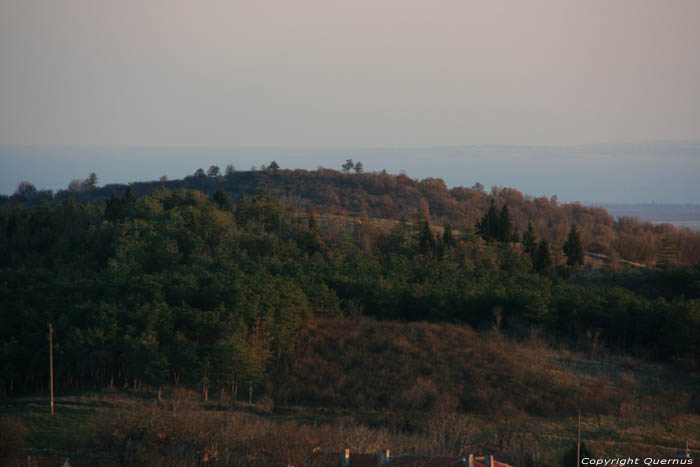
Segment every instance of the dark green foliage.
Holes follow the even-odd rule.
[[[509,242],[514,241],[514,226],[508,206],[504,204],[499,212],[496,208],[495,203],[492,199],[489,209],[477,224],[477,230],[484,240],[489,241]]]
[[[700,235],[689,231],[679,231],[668,225],[654,225],[623,217],[617,221],[601,208],[584,207],[577,203],[560,204],[553,198],[530,198],[511,188],[495,188],[490,195],[476,189],[461,187],[448,188],[442,180],[432,178],[421,180],[413,179],[403,174],[367,173],[351,178],[338,171],[320,168],[316,171],[286,170],[283,178],[271,170],[226,172],[226,177],[207,177],[205,170],[198,170],[196,175],[186,177],[182,180],[169,180],[166,185],[171,189],[194,189],[211,196],[219,189],[224,189],[232,200],[239,200],[244,193],[253,198],[263,186],[271,193],[294,201],[295,207],[304,210],[312,206],[319,214],[357,214],[366,213],[369,218],[385,218],[397,220],[414,212],[430,213],[430,221],[435,224],[449,223],[463,231],[486,213],[492,201],[498,208],[495,214],[488,217],[499,220],[505,204],[513,223],[513,232],[526,230],[527,225],[521,219],[531,219],[535,230],[553,244],[560,245],[565,243],[570,224],[575,223],[590,246],[598,252],[615,249],[622,260],[651,264],[656,261],[661,239],[667,235],[678,248],[677,262],[686,266],[700,262]],[[83,180],[77,180],[72,190],[60,190],[55,195],[49,191],[41,191],[28,198],[0,195],[0,206],[19,201],[29,209],[45,198],[56,203],[72,197],[79,203],[93,203],[106,202],[112,192],[119,195],[126,185],[109,185],[88,190],[83,189]],[[133,183],[136,196],[141,197],[163,186],[163,181]],[[481,234],[491,241],[498,236],[489,229]],[[512,239],[500,234],[503,242],[515,241],[515,234]],[[346,166],[348,174],[355,168],[355,161],[351,166]]]
[[[16,190],[13,196],[19,198],[23,200],[32,198],[36,195],[37,191],[36,187],[31,183],[27,181],[20,181]]]
[[[498,219],[497,230],[497,240],[504,242],[508,242],[513,241],[514,235],[514,225],[507,204],[504,204],[501,209]]]
[[[453,232],[452,228],[449,223],[444,226],[444,227],[442,239],[443,244],[447,246],[453,246],[456,242]]]
[[[527,231],[523,234],[522,241],[523,248],[524,252],[532,256],[537,248],[538,242],[538,238],[536,232],[535,232],[531,222],[528,222]]]
[[[275,161],[274,160],[269,164],[268,169],[269,171],[275,172],[279,170],[280,168],[279,164]]]
[[[678,263],[678,255],[679,257],[678,246],[667,236],[662,238],[660,250],[659,251],[657,264],[660,268],[665,269],[670,269],[674,265]]]
[[[584,248],[580,233],[576,225],[577,224],[572,224],[569,232],[567,241],[563,246],[563,251],[567,258],[567,265],[574,267],[584,265]]]
[[[347,159],[345,163],[341,166],[343,170],[343,172],[348,173],[355,167],[355,165],[352,159]]]
[[[58,204],[39,203],[29,210],[17,204],[0,207],[0,395],[46,388],[46,356],[35,349],[46,348],[45,322],[53,322],[56,330],[56,379],[59,389],[82,389],[141,381],[154,385],[168,382],[217,388],[252,382],[256,394],[269,383],[268,375],[297,346],[300,327],[314,315],[335,316],[344,307],[383,319],[462,322],[478,328],[493,328],[496,309],[503,332],[523,333],[531,325],[547,330],[557,339],[576,341],[591,329],[602,329],[601,340],[609,347],[665,359],[700,361],[700,311],[696,270],[660,271],[659,294],[642,296],[626,289],[586,288],[548,279],[553,265],[547,240],[540,241],[531,262],[542,275],[532,273],[529,260],[507,244],[484,244],[465,228],[458,239],[449,225],[437,240],[426,218],[417,225],[398,222],[379,229],[366,217],[345,230],[333,232],[328,223],[339,221],[314,215],[302,216],[267,191],[241,198],[231,210],[223,192],[210,198],[197,191],[161,189],[137,199],[130,185],[121,196],[114,193],[104,205],[78,204],[71,197]]]
[[[477,224],[477,232],[487,241],[496,240],[499,234],[499,219],[498,212],[495,205],[495,203],[492,199],[488,210],[486,213]]]
[[[92,172],[91,172],[88,177],[84,182],[84,189],[89,190],[93,190],[97,188],[98,177],[97,177],[96,173]]]
[[[207,173],[208,177],[213,178],[215,178],[221,175],[219,166],[212,165],[208,170]]]
[[[130,214],[130,209],[132,208],[136,201],[134,196],[132,187],[128,186],[123,198],[117,198],[113,191],[106,203],[105,208],[104,215],[107,220],[113,220],[120,219]]]
[[[223,189],[219,189],[212,198],[214,202],[218,205],[221,210],[227,210],[231,208],[230,200],[228,196]]]
[[[562,466],[567,467],[575,467],[577,459],[577,450],[576,446],[571,447],[564,455],[562,459]],[[595,459],[595,455],[586,447],[585,443],[581,442],[579,461],[585,458],[591,459]]]
[[[431,227],[428,221],[424,219],[419,223],[420,227],[418,242],[418,249],[421,254],[425,254],[433,252],[435,248],[435,238],[432,231]]]
[[[538,272],[547,272],[551,270],[552,266],[552,259],[549,244],[546,239],[542,239],[538,244],[532,256],[532,260],[534,269]]]

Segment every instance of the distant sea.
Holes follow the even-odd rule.
[[[700,231],[700,204],[622,204],[616,203],[602,205],[610,214],[617,218],[622,217],[633,217],[645,221],[649,221],[655,223],[669,223],[680,228],[685,227],[693,230]]]
[[[65,189],[72,179],[85,179],[91,171],[97,173],[99,185],[154,180],[164,175],[171,179],[177,179],[193,173],[200,167],[206,170],[213,164],[223,168],[232,163],[239,170],[245,170],[275,161],[283,168],[315,170],[320,166],[339,170],[347,158],[362,162],[366,171],[385,171],[397,174],[403,172],[411,178],[442,178],[448,187],[461,186],[469,187],[479,182],[489,190],[493,185],[513,187],[529,196],[557,196],[561,202],[583,201],[587,204],[618,203],[700,203],[700,142],[603,143],[563,147],[554,146],[481,145],[452,147],[392,148],[356,148],[196,147],[35,147],[0,146],[0,194],[12,194],[21,180],[32,182],[38,189]]]
[[[700,232],[700,220],[696,221],[676,221],[670,220],[672,221],[665,221],[663,222],[673,224],[675,227],[682,228],[688,228],[688,229]],[[656,221],[653,223],[662,223],[662,222]]]

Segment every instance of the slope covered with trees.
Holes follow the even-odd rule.
[[[457,229],[471,228],[477,224],[493,205],[499,215],[505,205],[516,233],[521,236],[529,225],[558,252],[566,241],[572,224],[577,224],[583,244],[590,251],[606,254],[611,253],[623,259],[652,265],[659,260],[663,241],[672,246],[674,263],[695,264],[700,262],[700,235],[686,230],[679,230],[668,224],[654,224],[625,217],[616,220],[602,208],[586,207],[576,203],[560,204],[556,198],[526,196],[514,188],[493,187],[488,194],[478,182],[473,188],[457,187],[449,189],[442,180],[431,178],[419,180],[403,175],[364,172],[350,160],[343,167],[343,172],[327,169],[313,171],[280,169],[276,162],[263,170],[237,172],[230,165],[223,175],[218,167],[213,166],[207,171],[200,169],[193,175],[181,180],[131,183],[135,197],[144,196],[161,187],[172,189],[195,189],[209,196],[222,189],[232,200],[240,200],[245,193],[251,198],[262,188],[282,199],[298,212],[305,213],[310,208],[320,214],[362,216],[415,222],[421,215],[436,225],[450,224]],[[60,202],[71,197],[80,203],[106,201],[112,193],[122,197],[127,189],[125,185],[109,185],[99,188],[95,186],[96,177],[92,174],[85,181],[73,181],[72,186],[55,194],[37,190],[25,182],[12,197],[0,197],[0,205],[18,202],[30,206],[44,199]]]
[[[0,208],[0,379],[2,394],[27,393],[46,387],[46,356],[35,349],[45,348],[48,321],[56,328],[56,376],[58,388],[78,390],[105,386],[177,384],[236,392],[241,386],[258,395],[270,390],[270,375],[299,343],[299,330],[311,317],[366,314],[383,320],[459,322],[481,330],[497,328],[517,339],[536,327],[558,342],[573,343],[592,335],[610,349],[663,360],[680,359],[692,365],[700,361],[699,266],[680,268],[672,264],[622,288],[612,281],[605,287],[580,286],[565,280],[571,269],[557,264],[539,268],[536,252],[531,258],[511,241],[485,240],[471,228],[456,232],[447,227],[437,234],[425,217],[416,223],[371,221],[366,215],[347,229],[346,218],[319,219],[263,191],[251,199],[246,194],[234,204],[223,190],[209,197],[197,191],[159,189],[139,198],[131,187],[121,196],[112,196],[100,204],[76,203],[71,197],[58,203],[42,202],[28,210],[18,203]],[[550,252],[544,239],[536,248]]]

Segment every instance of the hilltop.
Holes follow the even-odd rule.
[[[668,224],[656,224],[622,216],[616,220],[604,208],[584,206],[579,203],[559,203],[556,197],[530,197],[513,188],[495,186],[487,193],[482,186],[448,188],[443,180],[437,178],[413,179],[404,174],[372,173],[350,174],[328,169],[306,170],[276,170],[232,171],[223,176],[216,167],[215,175],[210,176],[200,169],[197,174],[183,179],[129,183],[136,197],[145,196],[162,187],[172,190],[194,189],[210,196],[222,189],[234,203],[245,196],[253,197],[263,190],[278,197],[301,214],[311,213],[414,221],[420,216],[429,218],[434,225],[450,225],[458,229],[471,228],[484,214],[493,201],[498,207],[507,204],[518,232],[523,234],[530,222],[539,234],[557,248],[564,244],[571,224],[578,224],[587,248],[594,253],[612,254],[626,260],[653,265],[658,260],[664,239],[675,245],[677,261],[684,265],[700,263],[700,235]],[[128,185],[108,185],[100,187],[90,183],[77,183],[70,189],[56,192],[19,190],[12,197],[0,197],[0,205],[18,202],[30,207],[43,199],[58,202],[71,198],[81,203],[105,203],[111,195],[123,196]]]

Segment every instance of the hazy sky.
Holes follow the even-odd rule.
[[[469,1],[465,0],[304,0],[264,1],[0,0],[0,145],[199,146],[322,146],[403,147],[474,144],[574,144],[599,141],[638,141],[700,138],[700,0]]]

